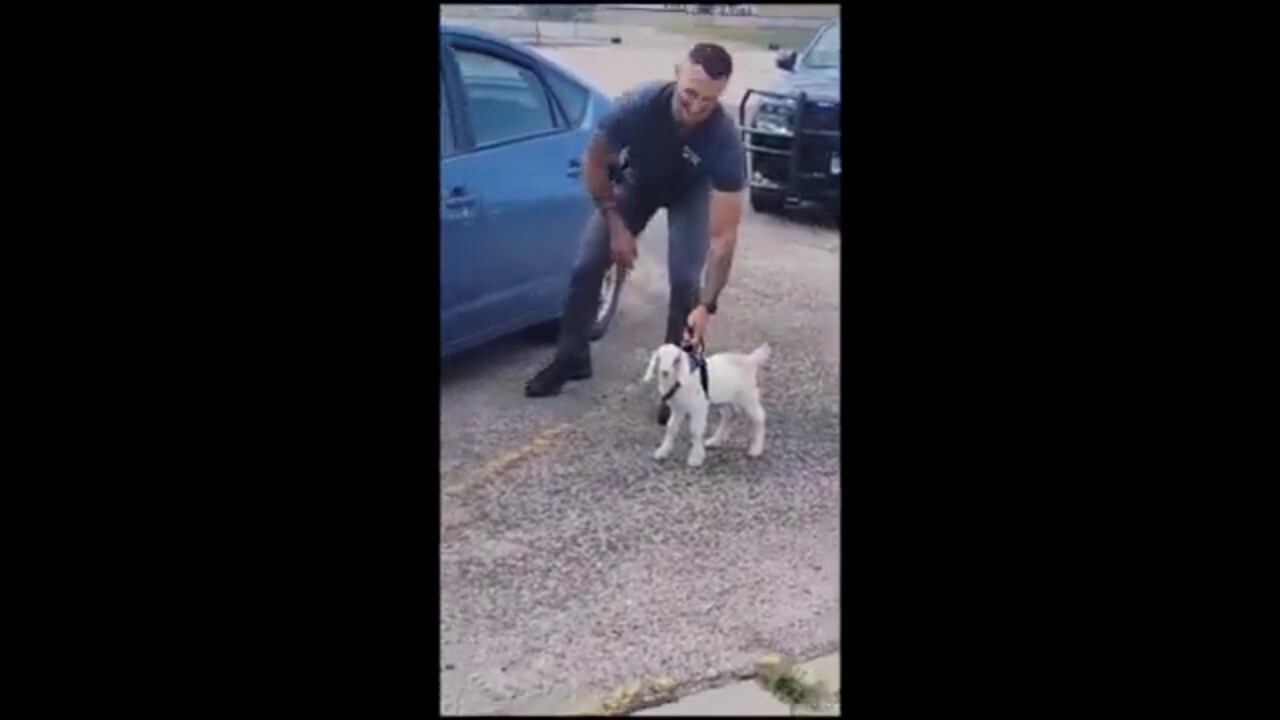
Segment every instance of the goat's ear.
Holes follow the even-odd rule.
[[[642,379],[642,382],[646,383],[652,381],[658,358],[658,352],[656,349],[652,354],[645,374]]]

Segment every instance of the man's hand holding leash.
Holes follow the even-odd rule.
[[[705,333],[710,321],[710,314],[706,307],[699,305],[688,316],[686,333],[684,341],[685,346],[689,347],[702,345],[704,343]]]

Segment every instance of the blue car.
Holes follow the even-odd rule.
[[[531,326],[553,322],[559,318],[583,228],[594,208],[581,179],[583,154],[599,118],[612,107],[612,100],[566,68],[518,44],[477,29],[441,23],[440,131],[441,227],[440,244],[442,357]],[[616,311],[623,275],[614,268],[606,276],[592,339],[602,337]]]

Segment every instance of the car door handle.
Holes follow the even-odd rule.
[[[468,192],[462,186],[452,188],[448,196],[442,198],[442,218],[469,222],[478,215],[478,197]]]
[[[452,189],[449,194],[444,200],[444,206],[448,209],[461,209],[475,205],[476,201],[476,197],[472,194],[468,193],[465,188],[460,186]]]
[[[578,159],[569,160],[568,167],[567,176],[573,178],[581,177],[582,172],[581,161]]]

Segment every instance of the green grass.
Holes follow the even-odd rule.
[[[798,27],[759,27],[728,25],[717,25],[707,19],[695,18],[691,21],[685,20],[663,24],[663,29],[699,40],[735,42],[752,45],[764,49],[768,48],[770,43],[775,43],[782,49],[801,49],[811,40],[815,33],[814,29]]]
[[[798,17],[817,17],[834,19],[840,16],[839,4],[764,4],[756,6],[759,17],[783,16]]]

